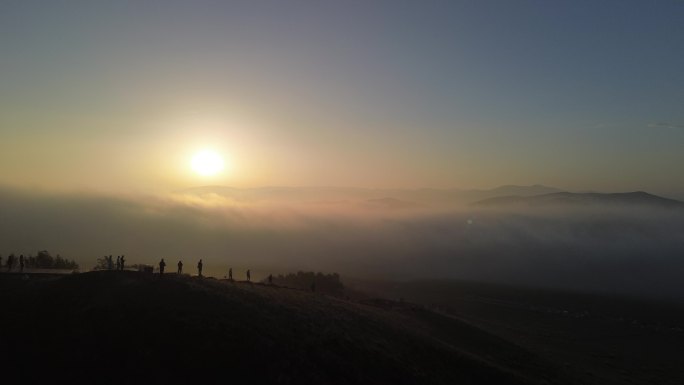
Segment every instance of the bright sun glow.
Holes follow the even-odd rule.
[[[194,155],[191,161],[191,165],[193,170],[197,173],[203,176],[211,176],[216,174],[223,170],[224,166],[224,162],[222,157],[217,153],[213,151],[209,150],[203,150]]]

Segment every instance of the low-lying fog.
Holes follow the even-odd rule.
[[[482,207],[454,201],[414,202],[387,196],[347,194],[342,189],[332,198],[328,196],[312,199],[311,194],[293,194],[286,200],[236,198],[234,194],[190,191],[161,196],[114,196],[41,192],[2,188],[0,192],[0,253],[4,258],[10,253],[34,254],[43,249],[76,260],[84,270],[90,269],[103,254],[126,255],[128,264],[143,263],[156,264],[163,256],[171,268],[182,257],[186,272],[192,271],[199,257],[204,259],[205,269],[210,275],[223,276],[228,266],[277,273],[304,270],[338,272],[344,276],[398,280],[418,278],[453,278],[627,293],[684,299],[684,286],[681,281],[684,270],[684,210],[643,205],[584,206],[580,205],[506,208]]]

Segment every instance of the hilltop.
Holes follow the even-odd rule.
[[[451,316],[430,311],[420,306],[384,300],[351,301],[304,291],[263,285],[172,275],[161,276],[130,272],[103,271],[40,279],[20,279],[19,274],[0,276],[0,300],[4,303],[0,342],[0,361],[29,382],[67,379],[71,382],[126,383],[216,383],[244,377],[257,382],[307,384],[494,384],[571,383],[560,370],[542,358],[516,345]]]

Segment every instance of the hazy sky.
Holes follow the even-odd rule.
[[[674,191],[684,191],[684,1],[243,1],[36,2],[23,0],[0,2],[0,184],[76,189],[166,191],[196,185],[217,184],[241,187],[271,185],[325,185],[383,187],[491,187],[502,184],[545,184],[567,189]],[[189,169],[191,155],[207,147],[224,155],[229,167],[216,177],[199,177]]]

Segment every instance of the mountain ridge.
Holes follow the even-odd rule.
[[[560,192],[530,196],[517,196],[513,195],[489,198],[475,202],[471,205],[481,207],[526,206],[530,207],[560,205],[584,205],[607,206],[621,205],[640,206],[649,206],[665,208],[684,208],[684,202],[659,196],[642,191],[634,191],[636,192],[614,193],[582,193]]]

